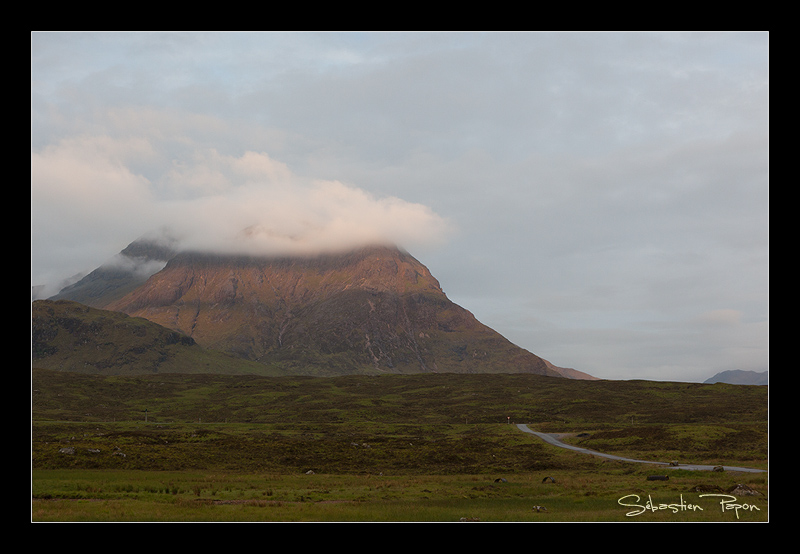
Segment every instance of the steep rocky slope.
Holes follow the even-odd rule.
[[[350,252],[309,257],[262,258],[183,253],[171,258],[165,267],[136,290],[102,307],[147,319],[193,338],[201,346],[230,353],[242,358],[268,364],[278,363],[289,372],[322,375],[393,372],[531,373],[554,376],[563,376],[543,359],[515,345],[475,319],[471,313],[450,301],[428,269],[411,255],[394,247],[371,247]]]

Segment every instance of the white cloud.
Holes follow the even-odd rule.
[[[78,135],[31,153],[31,204],[32,284],[41,285],[67,278],[74,274],[93,269],[108,257],[121,250],[119,240],[123,234],[136,238],[150,215],[153,204],[149,179],[130,170],[125,161],[125,155],[140,154],[147,146],[137,140],[120,141],[104,136]]]
[[[409,248],[442,243],[449,231],[449,224],[428,207],[393,197],[378,198],[360,188],[336,181],[303,179],[295,175],[285,166],[263,153],[248,152],[239,157],[214,157],[220,181],[228,184],[225,190],[162,205],[163,217],[185,237],[186,244],[192,247],[251,253],[306,253],[322,250],[339,250],[370,243],[392,243]]]
[[[221,154],[213,148],[191,149],[182,157],[174,159],[163,174],[154,172],[148,177],[134,173],[128,165],[129,160],[142,160],[143,155],[158,148],[157,131],[148,137],[120,140],[106,136],[69,138],[32,154],[32,239],[36,244],[58,250],[60,240],[73,242],[60,245],[60,251],[75,256],[77,240],[87,249],[109,257],[142,234],[163,226],[176,232],[185,248],[254,254],[312,253],[321,250],[338,250],[374,243],[392,243],[412,250],[445,242],[451,229],[449,223],[426,206],[393,197],[377,197],[363,189],[337,181],[302,178],[291,171],[287,165],[262,152],[247,151],[238,156]],[[82,268],[71,266],[68,272],[77,272]],[[62,265],[64,259],[50,260]]]

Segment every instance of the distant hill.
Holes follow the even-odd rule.
[[[340,253],[303,257],[250,257],[136,248],[132,245],[123,257],[143,264],[169,258],[164,268],[142,281],[140,272],[127,271],[124,275],[98,270],[56,297],[73,300],[99,308],[142,318],[191,338],[203,348],[300,375],[326,375],[445,372],[464,373],[528,373],[557,377],[592,378],[578,371],[562,369],[511,342],[476,319],[470,312],[450,301],[428,269],[408,253],[395,247],[375,246]]]
[[[768,385],[768,371],[761,372],[737,370],[729,370],[718,373],[704,382],[705,384],[721,383],[750,385]]]

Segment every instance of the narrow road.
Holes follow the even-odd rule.
[[[575,446],[564,443],[558,440],[554,434],[545,433],[533,431],[524,424],[516,424],[521,431],[535,435],[539,437],[549,444],[582,453],[620,461],[650,464],[670,468],[676,468],[694,470],[711,470],[720,466],[707,465],[687,464],[671,465],[665,462],[661,462],[640,460],[602,453],[588,449]],[[727,466],[722,466],[725,471],[751,472],[756,473],[766,471],[761,469]]]

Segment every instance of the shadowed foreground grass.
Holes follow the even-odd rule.
[[[543,482],[542,473],[515,475],[499,482],[484,475],[437,476],[321,475],[279,475],[223,474],[208,472],[169,472],[58,470],[34,471],[33,521],[328,522],[548,522],[613,521],[671,522],[694,521],[729,522],[768,521],[766,475],[722,474],[681,471],[671,472],[669,481],[646,481],[646,471],[617,464],[603,472],[562,471],[547,476],[555,480]],[[724,497],[701,497],[697,489],[718,494],[742,481],[758,496],[736,496],[736,503],[745,507],[723,510],[719,501]],[[658,509],[647,509],[648,500]]]

